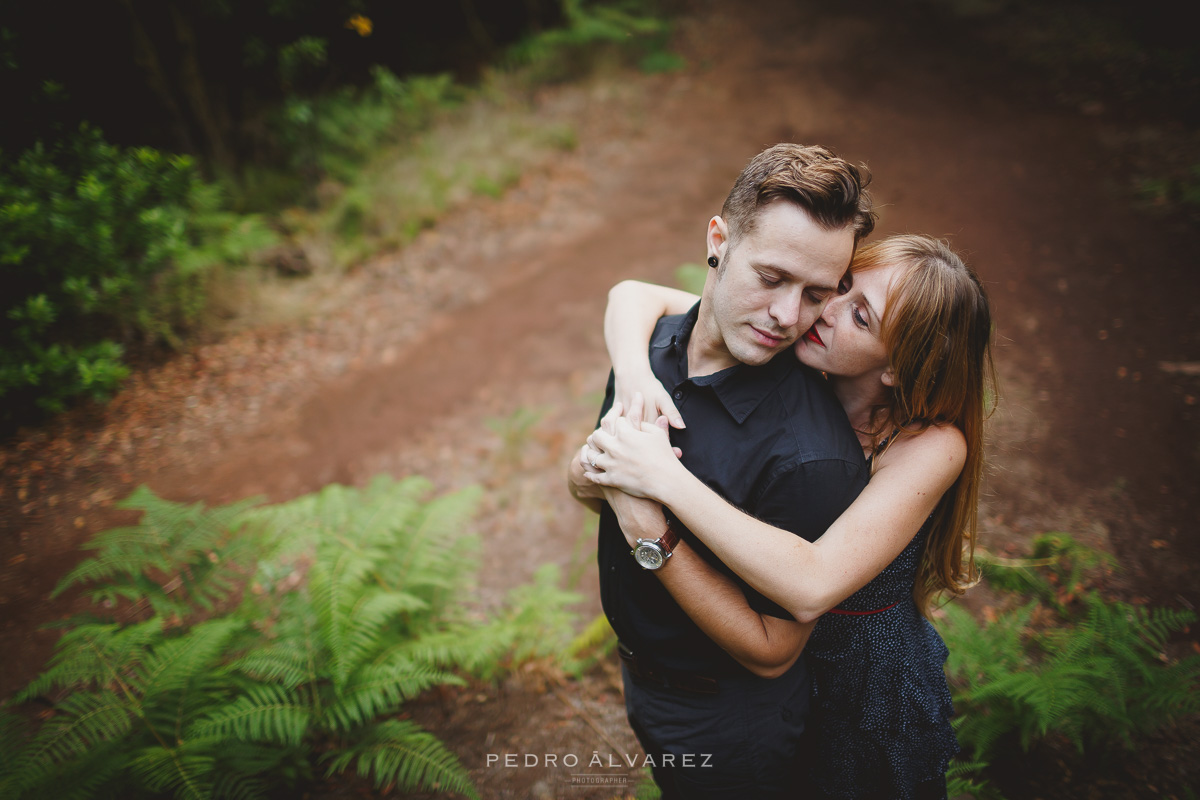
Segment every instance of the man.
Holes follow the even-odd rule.
[[[687,419],[687,427],[671,435],[689,469],[735,505],[773,525],[814,540],[846,509],[867,480],[861,450],[838,403],[818,377],[800,366],[789,349],[813,323],[845,274],[857,242],[874,227],[860,171],[823,148],[784,144],[771,147],[751,160],[706,232],[710,271],[699,304],[687,315],[660,320],[650,343],[650,365]],[[794,796],[809,685],[800,653],[811,629],[747,586],[674,519],[658,541],[639,543],[634,557],[619,524],[644,506],[616,491],[606,495],[582,476],[582,465],[571,464],[572,494],[601,513],[598,553],[602,606],[620,640],[629,720],[653,765],[664,798],[769,798]],[[702,630],[734,630],[746,645],[722,651]],[[613,405],[614,379],[610,376],[603,416]]]

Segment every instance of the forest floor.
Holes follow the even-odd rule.
[[[484,545],[477,600],[489,606],[548,560],[579,576],[584,621],[599,612],[592,520],[569,500],[562,470],[594,423],[608,367],[600,329],[606,289],[625,277],[670,283],[679,264],[702,261],[704,227],[748,157],[776,141],[822,143],[870,166],[881,217],[876,233],[921,232],[949,238],[978,270],[990,290],[996,324],[1001,403],[991,425],[987,487],[981,510],[983,547],[1018,554],[1037,533],[1062,530],[1116,555],[1122,569],[1107,588],[1126,600],[1187,609],[1197,606],[1200,421],[1200,274],[1194,268],[1197,226],[1177,214],[1138,207],[1131,190],[1135,146],[1170,134],[1168,122],[1139,117],[1104,95],[1066,104],[1038,72],[960,34],[959,22],[930,11],[906,14],[885,3],[855,4],[855,15],[830,4],[768,0],[750,6],[702,3],[680,20],[675,48],[691,66],[669,75],[611,74],[542,91],[538,113],[576,125],[579,147],[553,156],[500,198],[469,200],[400,252],[379,254],[345,276],[335,308],[300,322],[234,333],[138,373],[109,405],[68,415],[0,447],[0,696],[8,696],[38,672],[50,653],[56,634],[38,628],[77,609],[79,598],[46,599],[90,535],[124,519],[112,504],[143,482],[165,498],[217,504],[255,495],[281,501],[335,482],[362,484],[378,473],[426,475],[441,489],[479,482],[489,489],[477,527]],[[617,669],[606,663],[576,682],[535,667],[501,683],[429,696],[412,713],[456,750],[487,798],[611,798],[631,789],[638,776],[620,761],[638,749],[624,719]],[[1163,797],[1199,781],[1197,725],[1174,728],[1136,754],[1095,764],[1053,750],[1023,763],[1030,798]],[[313,786],[314,797],[378,795],[361,785]],[[604,773],[606,787],[571,783],[580,772]],[[568,753],[581,760],[578,770],[562,766]],[[599,752],[604,769],[582,768]]]

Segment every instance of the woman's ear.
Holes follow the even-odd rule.
[[[881,375],[881,383],[890,388],[895,386],[895,376],[893,368],[889,366]]]

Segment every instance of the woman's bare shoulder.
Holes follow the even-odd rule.
[[[967,448],[965,436],[958,428],[950,424],[931,426],[917,433],[901,433],[896,440],[880,454],[877,472],[887,468],[896,472],[918,469],[926,473],[935,481],[940,476],[953,480],[961,471],[966,460]]]

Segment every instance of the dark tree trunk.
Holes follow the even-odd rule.
[[[199,63],[195,34],[190,20],[186,18],[174,2],[167,5],[170,13],[176,37],[180,47],[180,81],[185,97],[206,141],[206,149],[214,165],[232,171],[235,166],[234,152],[227,141],[228,131],[227,115],[211,101]]]
[[[131,0],[118,0],[127,13],[132,29],[136,63],[144,71],[147,83],[171,116],[172,127],[181,150],[191,153],[198,152],[189,124],[171,89],[169,77],[163,66],[153,42],[145,29]]]

